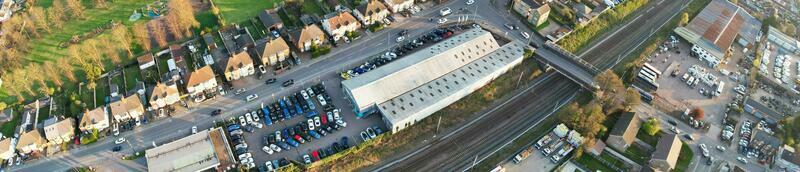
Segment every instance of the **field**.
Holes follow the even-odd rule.
[[[283,1],[281,0],[221,0],[219,1],[214,1],[214,3],[220,10],[222,17],[226,22],[231,23],[240,23],[245,21],[252,17],[257,16],[261,11],[266,9],[270,9]]]

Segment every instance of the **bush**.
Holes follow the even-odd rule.
[[[311,51],[312,58],[315,58],[329,53],[330,51],[330,47],[326,46],[320,46],[322,47],[316,46],[312,46]]]
[[[660,130],[660,125],[657,119],[655,118],[651,118],[645,122],[642,127],[643,130],[649,135],[653,136],[659,132]]]
[[[695,120],[700,120],[704,118],[704,110],[701,108],[696,108],[692,110],[690,114],[692,115],[690,116],[693,116]]]
[[[376,32],[382,30],[384,27],[385,26],[381,23],[379,22],[369,26],[368,29],[371,32]]]
[[[605,13],[601,14],[598,18],[589,23],[585,26],[576,28],[572,33],[566,36],[558,42],[558,45],[571,52],[575,53],[583,47],[588,44],[599,35],[604,33],[613,27],[624,22],[627,17],[636,10],[649,2],[649,0],[631,0],[625,2],[613,9],[611,9]]]

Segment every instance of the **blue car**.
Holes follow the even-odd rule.
[[[316,139],[320,139],[321,136],[314,130],[310,130],[308,134],[315,138]]]
[[[306,117],[310,119],[318,115],[319,114],[315,111],[310,111],[310,112],[306,114]]]
[[[283,139],[292,139],[289,137],[288,130],[289,129],[283,129],[283,131],[281,133]]]
[[[341,144],[345,149],[349,148],[348,138],[346,137],[342,137],[341,140]]]
[[[280,168],[279,165],[279,161],[277,160],[272,160],[272,165],[274,168],[272,169],[276,169]]]
[[[293,147],[298,147],[299,145],[299,143],[293,139],[286,139],[286,142]]]
[[[228,129],[228,133],[229,132],[240,129],[241,127],[237,124],[231,124],[233,125],[229,125],[227,129]]]
[[[285,142],[281,141],[276,143],[278,144],[277,145],[282,148],[288,150],[292,148]]]
[[[306,100],[308,105],[308,106],[311,111],[315,111],[316,109],[314,104],[312,100],[313,99],[308,99]]]
[[[268,109],[267,108],[263,108],[261,109],[264,115],[263,117],[264,121],[264,123],[268,126],[273,124],[271,119],[270,118],[270,113]]]

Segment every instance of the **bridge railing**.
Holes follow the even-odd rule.
[[[594,74],[598,74],[600,70],[593,65],[589,63],[570,52],[566,50],[565,50],[551,41],[546,41],[545,44],[546,47],[549,48],[569,57],[569,59],[570,59],[577,62],[585,67],[589,70]]]

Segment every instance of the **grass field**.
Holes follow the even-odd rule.
[[[260,12],[264,10],[273,8],[276,4],[282,2],[282,0],[221,0],[213,2],[220,9],[220,13],[227,23],[240,23],[252,17],[257,16]]]
[[[584,155],[580,157],[575,159],[575,162],[591,170],[602,171],[606,171],[608,172],[614,171],[616,171],[602,163],[601,161],[590,155]]]
[[[674,170],[672,171],[682,172],[687,171],[688,167],[692,160],[694,154],[690,147],[684,142],[682,142],[682,146],[681,151],[678,158],[678,161]]]

